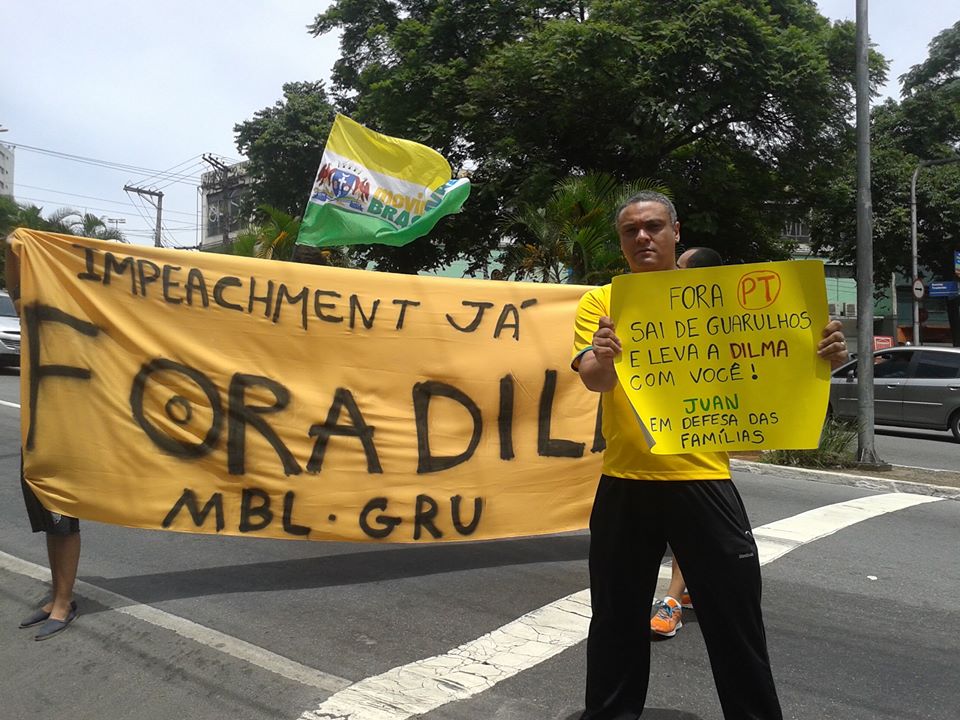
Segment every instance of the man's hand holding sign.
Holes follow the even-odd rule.
[[[711,451],[817,447],[829,392],[829,366],[813,352],[821,338],[818,329],[828,324],[822,264],[814,260],[695,269],[665,273],[625,275],[614,279],[612,293],[612,323],[621,330],[622,348],[613,363],[620,381],[640,419],[652,437],[654,454],[670,454],[702,450]],[[607,322],[597,329],[603,343],[616,334]],[[613,353],[613,347],[604,347],[601,352]]]
[[[615,218],[622,251],[633,273],[587,292],[580,300],[575,325],[572,366],[587,389],[602,393],[602,428],[607,447],[592,512],[590,561],[592,618],[587,646],[586,708],[580,720],[635,719],[643,712],[649,679],[650,629],[637,604],[653,598],[662,556],[669,541],[697,611],[725,717],[782,718],[768,655],[761,611],[759,558],[747,513],[731,478],[725,448],[815,445],[825,408],[829,367],[848,357],[838,322],[827,323],[822,268],[811,262],[675,271],[680,226],[673,203],[661,193],[643,192],[623,203]],[[790,403],[783,393],[795,400],[798,392],[816,396],[812,402]]]

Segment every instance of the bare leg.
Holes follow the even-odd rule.
[[[48,554],[52,578],[52,601],[43,608],[50,611],[50,619],[65,620],[70,612],[73,593],[79,562],[81,542],[79,533],[73,533],[68,535],[47,535]]]
[[[686,587],[677,559],[674,556],[672,563],[671,578],[666,595],[672,597],[680,603],[681,597]]]
[[[45,534],[46,544],[48,559],[48,565],[51,569],[51,582],[50,599],[42,606],[42,610],[49,614],[53,606],[53,599],[56,593],[56,584],[57,578],[52,570],[54,562],[54,547],[51,534]]]

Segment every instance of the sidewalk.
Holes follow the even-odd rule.
[[[833,470],[774,465],[755,461],[745,454],[731,457],[731,469],[737,471],[854,486],[871,489],[920,494],[960,501],[960,472],[954,471],[911,467],[894,465],[888,470],[850,468]]]

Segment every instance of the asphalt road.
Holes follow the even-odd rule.
[[[949,431],[919,430],[881,426],[876,426],[875,431],[875,447],[881,459],[886,462],[899,465],[957,471],[960,467],[960,445]]]
[[[70,716],[74,719],[255,719],[396,720],[421,717],[430,720],[572,720],[581,708],[585,644],[577,638],[585,623],[583,607],[570,600],[560,623],[556,603],[587,588],[586,533],[459,545],[356,545],[185,535],[84,523],[79,599],[82,615],[63,635],[41,644],[15,625],[44,593],[42,540],[28,531],[17,484],[18,422],[16,376],[1,375],[0,384],[0,532],[0,719]],[[889,500],[886,494],[849,486],[779,477],[774,468],[762,474],[737,473],[736,479],[755,527],[784,522],[795,530],[769,547],[784,549],[783,538],[807,535],[764,566],[764,610],[774,670],[786,718],[856,720],[955,720],[960,701],[956,670],[960,647],[960,610],[954,599],[960,583],[960,502],[908,496],[918,503],[820,533],[804,513],[842,502],[855,519],[860,507]],[[720,720],[721,715],[696,617],[688,614],[676,639],[656,643],[647,718],[665,720]],[[476,640],[485,636],[492,660],[455,675],[448,671],[461,655],[477,656]],[[895,443],[956,451],[943,441],[882,435],[877,444],[887,461],[900,463],[879,443]],[[498,672],[504,677],[474,693],[469,683]],[[538,657],[545,640],[557,643],[557,652]],[[816,515],[829,525],[839,511]],[[430,705],[445,694],[454,701]]]

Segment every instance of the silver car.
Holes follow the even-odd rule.
[[[0,366],[8,367],[12,366],[19,367],[20,363],[20,351],[21,339],[20,322],[12,301],[7,293],[0,291]]]
[[[960,348],[924,346],[919,348],[907,346],[874,351],[874,393],[875,423],[882,425],[943,430],[949,429],[956,440],[960,443]],[[828,413],[840,418],[857,419],[857,361],[851,361],[832,373]]]

